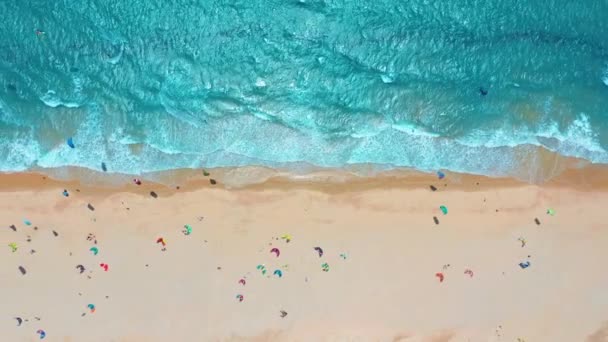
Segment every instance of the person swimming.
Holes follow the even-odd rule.
[[[480,86],[479,91],[482,96],[486,96],[488,94],[488,90],[482,87],[481,88]]]

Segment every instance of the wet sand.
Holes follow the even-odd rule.
[[[212,170],[209,177],[177,177],[171,186],[151,183],[106,186],[57,181],[37,174],[0,175],[0,245],[0,273],[4,299],[0,309],[0,330],[9,341],[38,341],[37,329],[44,329],[49,341],[512,341],[605,341],[608,335],[608,279],[601,260],[608,260],[608,227],[605,210],[608,199],[606,169],[596,168],[570,171],[542,186],[525,184],[512,180],[452,174],[439,181],[435,175],[388,173],[365,179],[328,171],[295,180],[271,174],[260,183],[239,187],[225,185],[232,170]],[[190,236],[181,232],[187,223],[193,228]],[[29,320],[17,328],[14,316]],[[166,242],[166,250],[155,241],[161,236]],[[18,250],[13,253],[8,243],[17,242]],[[267,272],[264,276],[255,266],[263,264]],[[269,251],[276,246],[280,251],[279,258]],[[81,275],[75,267],[80,264],[87,268]],[[279,237],[285,234],[293,236],[289,243]],[[523,269],[517,264],[528,261],[531,267]],[[100,252],[95,256],[89,249],[95,245]],[[86,305],[94,304],[97,310],[92,314]],[[218,184],[212,186],[207,179],[216,177]],[[449,209],[445,216],[440,210],[441,204]],[[322,258],[313,248],[323,247]],[[28,271],[24,276],[18,270],[21,265]],[[324,262],[329,265],[329,272],[321,270]],[[445,279],[440,283],[436,273],[442,273]],[[93,233],[97,242],[86,240]],[[107,273],[99,264],[109,264]],[[278,269],[283,277],[272,275]],[[66,188],[71,196],[61,195]],[[551,207],[556,215],[546,214]]]

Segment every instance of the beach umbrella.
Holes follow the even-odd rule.
[[[24,222],[23,220],[24,224],[27,224],[25,225],[30,226],[32,224],[29,220],[25,219],[24,218]]]
[[[278,256],[279,258],[280,252],[281,251],[277,248],[272,248],[270,251],[270,253],[275,253],[277,258]]]
[[[439,272],[434,275],[440,280],[438,281],[443,282],[444,278],[444,277],[443,273]]]
[[[95,255],[97,255],[99,251],[97,247],[93,246],[95,247],[91,247],[89,250]]]
[[[286,317],[288,313],[286,311],[282,310],[280,310],[280,314],[281,318],[282,318]]]
[[[319,257],[322,257],[324,252],[323,253],[323,249],[320,247],[314,247],[314,250],[318,252]]]
[[[527,268],[531,265],[529,261],[525,261],[527,262],[523,262],[519,263],[519,265],[522,269],[526,269]]]
[[[192,228],[191,226],[186,224],[187,225],[184,225],[185,230],[183,231],[185,235],[190,235],[192,232]]]
[[[468,269],[467,268],[464,272],[464,274],[468,275],[472,278],[474,274],[472,270]]]
[[[261,270],[261,272],[264,276],[266,274],[266,270],[264,265],[260,264],[255,267],[259,270]]]
[[[105,271],[107,272],[109,267],[109,265],[104,263],[100,263],[100,268],[101,266],[104,270]]]
[[[74,147],[75,149],[74,141],[73,143],[73,138],[71,137],[69,138],[68,138],[66,142],[69,147],[73,149]]]
[[[547,211],[547,215],[548,214],[552,216],[556,215],[555,214],[555,210],[551,208],[550,207]]]
[[[441,204],[440,209],[445,216],[448,212],[448,210],[446,206],[442,205]]]
[[[240,294],[237,294],[236,297],[240,303],[241,302],[244,300],[244,296]]]
[[[275,270],[273,274],[279,276],[277,277],[282,277],[282,271],[278,269],[276,270]]]
[[[291,235],[287,234],[284,235],[280,237],[282,238],[281,239],[287,240],[285,241],[288,243],[290,242],[292,238]]]
[[[166,244],[164,238],[160,237],[156,240],[156,243],[159,243],[163,245],[161,246],[165,246]]]
[[[23,319],[19,317],[16,317],[13,319],[17,320],[17,326],[21,326],[21,325],[23,321]]]
[[[42,339],[44,339],[46,336],[46,334],[44,330],[40,329],[35,333],[39,334],[39,338]]]
[[[328,272],[329,271],[329,267],[328,263],[324,263],[320,266],[322,266],[322,270],[325,272]]]
[[[8,245],[11,249],[13,253],[17,251],[18,248],[16,243],[14,242],[9,243]]]
[[[240,279],[238,283],[244,285],[242,286],[246,285],[246,283],[245,279]]]
[[[78,269],[80,274],[81,274],[85,271],[85,267],[84,266],[79,264],[79,265],[76,266],[76,269]]]
[[[90,309],[91,313],[94,313],[96,309],[94,304],[89,304],[86,306]]]

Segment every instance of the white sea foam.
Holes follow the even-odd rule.
[[[514,147],[526,144],[544,147],[555,152],[568,156],[583,158],[596,162],[608,163],[608,153],[599,143],[598,135],[594,131],[588,117],[585,113],[581,113],[565,128],[561,129],[557,122],[552,121],[534,130],[527,128],[519,127],[516,129],[506,125],[500,128],[491,131],[487,130],[478,130],[459,140],[464,145],[470,147],[484,147],[489,148]]]
[[[432,132],[431,132],[424,128],[413,124],[407,123],[396,123],[398,124],[393,124],[391,127],[396,130],[407,133],[413,136],[438,137],[440,135]]]
[[[61,106],[63,106],[69,108],[76,108],[80,107],[80,104],[73,102],[65,102],[57,95],[55,91],[51,90],[49,90],[46,94],[40,97],[40,100],[48,106],[54,108]]]
[[[262,79],[261,78],[257,78],[255,83],[256,87],[265,87],[267,86],[266,82]]]
[[[395,76],[392,74],[381,74],[381,78],[382,82],[386,84],[393,83],[395,79]]]
[[[0,159],[2,162],[0,165],[0,170],[5,171],[23,171],[36,164],[36,162],[40,155],[40,146],[33,138],[33,133],[22,133],[12,134],[10,139],[2,139],[0,146]]]
[[[117,55],[107,59],[106,62],[110,63],[108,64],[116,65],[121,59],[123,55],[124,51],[124,45],[121,44],[119,53]]]

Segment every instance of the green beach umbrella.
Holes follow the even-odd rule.
[[[187,225],[184,225],[185,230],[184,233],[186,235],[190,235],[192,232],[192,228],[191,226],[186,224]]]
[[[442,205],[441,204],[440,208],[443,214],[446,215],[448,212],[448,210],[446,206]]]
[[[98,253],[98,248],[96,247],[92,247],[89,249],[92,253],[93,252],[94,255],[97,255]]]
[[[555,213],[554,209],[550,208],[547,210],[547,214],[552,215],[550,216],[554,216],[555,214]]]
[[[255,267],[259,270],[261,270],[262,275],[265,275],[266,273],[266,269],[264,265],[262,264],[260,264]]]

